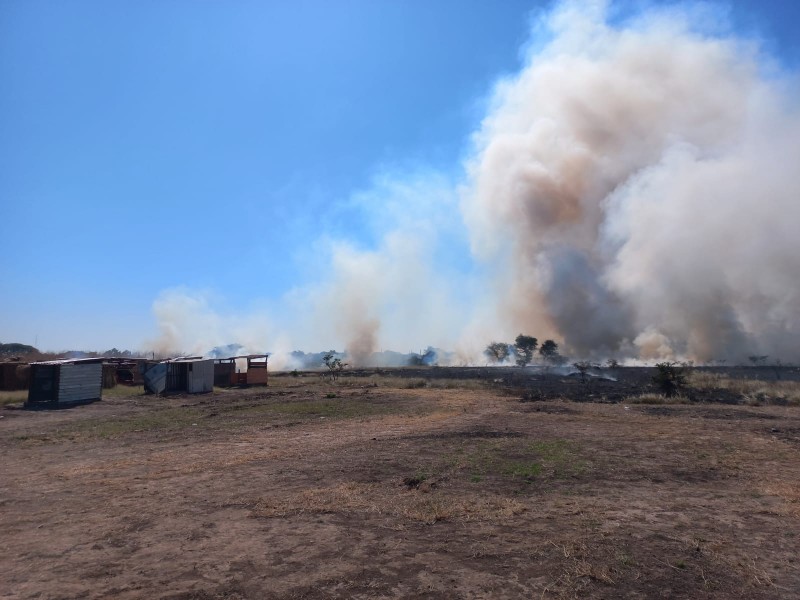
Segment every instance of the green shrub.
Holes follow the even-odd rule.
[[[684,367],[674,362],[663,362],[655,365],[657,372],[652,378],[653,383],[663,392],[666,397],[670,398],[676,395],[680,388],[687,384],[687,378]]]

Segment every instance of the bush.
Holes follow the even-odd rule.
[[[657,372],[652,378],[653,383],[663,392],[666,397],[670,398],[676,395],[681,387],[687,384],[687,379],[684,367],[674,362],[663,362],[655,365]]]

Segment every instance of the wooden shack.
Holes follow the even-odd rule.
[[[0,363],[0,390],[24,390],[29,388],[29,380],[30,368],[27,362],[21,362],[17,360],[13,360]]]
[[[214,385],[221,387],[261,385],[268,385],[268,362],[269,354],[253,354],[214,360]]]
[[[147,364],[156,364],[156,361],[149,361],[143,358],[117,357],[105,357],[104,362],[104,387],[113,387],[117,384],[133,386],[139,386],[143,385],[142,373],[146,370]],[[112,374],[108,377],[113,377],[113,384],[105,379],[107,370]]]
[[[87,359],[68,359],[30,363],[30,380],[28,398],[25,408],[63,408],[100,400],[102,396],[102,385],[103,373],[102,358],[91,358]]]

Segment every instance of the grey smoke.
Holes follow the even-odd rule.
[[[676,11],[647,13],[621,26],[608,25],[606,3],[562,2],[546,19],[553,40],[528,58],[522,72],[498,85],[491,110],[475,137],[475,153],[469,164],[470,184],[463,203],[476,255],[496,265],[512,290],[498,295],[498,306],[512,330],[553,333],[578,355],[617,353],[640,357],[684,356],[699,359],[739,357],[749,349],[793,357],[800,313],[800,239],[795,228],[800,212],[800,122],[789,82],[780,79],[752,45],[732,37],[713,37],[691,30],[687,14]]]

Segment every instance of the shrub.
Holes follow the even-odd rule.
[[[673,397],[678,393],[679,389],[687,383],[687,379],[685,371],[685,367],[673,362],[662,362],[655,365],[657,372],[652,378],[653,383],[663,392],[666,397]]]

